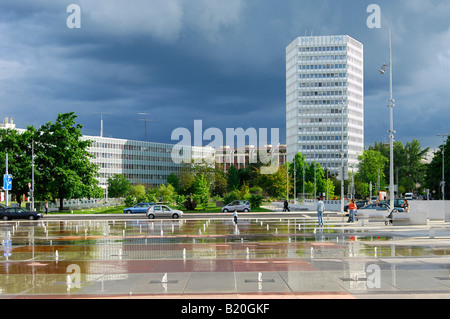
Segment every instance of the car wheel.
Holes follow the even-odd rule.
[[[246,208],[242,211],[247,212],[248,212],[250,211]]]
[[[31,215],[27,218],[30,220],[34,220],[36,218],[32,215]]]
[[[175,213],[175,214],[172,215],[173,220],[174,219],[178,219],[179,217],[179,215]]]
[[[1,218],[5,221],[7,221],[9,219],[6,215]]]
[[[224,209],[223,212],[226,213],[228,212],[228,209]]]
[[[131,214],[133,212],[131,210],[127,210],[126,212],[127,214]]]
[[[149,219],[153,219],[156,217],[152,214],[149,214],[148,217]]]

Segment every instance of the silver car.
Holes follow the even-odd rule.
[[[248,201],[240,200],[236,200],[222,207],[222,212],[233,212],[236,210],[238,211],[249,212],[251,208],[250,209],[250,204]]]
[[[158,205],[153,205],[148,209],[146,214],[149,219],[153,219],[156,217],[170,217],[174,219],[178,219],[178,218],[182,217],[183,213],[182,211],[173,209],[168,206],[164,205],[162,205],[156,204]]]

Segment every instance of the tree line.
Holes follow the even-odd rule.
[[[212,199],[228,202],[237,199],[251,200],[252,207],[258,207],[264,198],[277,200],[294,197],[294,188],[298,197],[305,193],[307,197],[326,196],[331,199],[340,197],[340,181],[317,163],[308,164],[301,153],[297,153],[293,161],[279,166],[275,174],[260,174],[262,163],[254,163],[242,168],[231,166],[226,173],[220,165],[212,166],[200,163],[184,164],[179,172],[170,174],[165,185],[157,187],[149,185],[133,185],[123,176],[115,175],[108,179],[108,197],[128,197],[129,202],[140,200],[155,202],[163,199],[190,207],[197,205],[205,208]],[[34,163],[35,189],[35,200],[59,202],[59,208],[63,209],[63,200],[75,198],[103,198],[103,189],[98,186],[98,166],[91,162],[93,156],[88,151],[92,141],[82,140],[81,125],[76,122],[77,116],[73,113],[58,114],[55,122],[49,122],[38,128],[29,125],[23,134],[13,129],[0,129],[0,170],[5,172],[5,158],[8,153],[8,173],[14,176],[11,193],[19,203],[30,193],[31,173]],[[447,149],[449,154],[445,159],[445,168],[446,186],[450,185],[450,145],[449,138],[435,153],[431,163],[426,164],[423,160],[429,148],[423,149],[416,139],[403,145],[399,140],[394,143],[394,179],[398,187],[398,193],[413,192],[420,195],[429,190],[432,197],[440,198],[441,194],[443,148]],[[349,170],[351,178],[345,181],[345,189],[348,193],[351,180],[355,196],[363,198],[370,194],[369,184],[373,184],[372,194],[379,190],[385,190],[389,183],[389,147],[382,143],[374,143],[359,158],[358,166]],[[446,198],[450,196],[450,192],[446,192]]]
[[[91,142],[81,139],[82,135],[81,130],[82,126],[75,121],[77,116],[73,113],[58,114],[55,123],[48,122],[37,129],[29,125],[24,132],[20,133],[14,129],[0,129],[0,171],[5,172],[6,167],[6,152],[8,156],[8,171],[13,177],[11,194],[20,205],[23,196],[28,196],[32,182],[32,167],[34,163],[34,188],[35,199],[39,201],[59,201],[59,208],[63,210],[63,200],[75,198],[103,198],[103,189],[97,185],[98,167],[89,160],[93,157],[88,151]]]

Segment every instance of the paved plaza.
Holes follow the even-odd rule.
[[[450,224],[443,221],[429,221],[427,226],[386,226],[380,222],[357,222],[349,225],[342,217],[326,216],[324,226],[319,227],[314,214],[295,214],[291,217],[276,218],[277,212],[271,217],[259,218],[257,214],[241,214],[237,225],[229,218],[215,217],[199,219],[161,220],[131,219],[127,220],[68,220],[12,221],[0,223],[1,252],[0,261],[0,298],[179,298],[183,299],[208,298],[236,299],[257,298],[291,299],[296,298],[450,298]]]

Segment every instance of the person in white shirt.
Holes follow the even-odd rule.
[[[319,226],[323,226],[323,213],[325,209],[325,207],[324,203],[319,196],[317,199],[317,210],[318,216]]]

